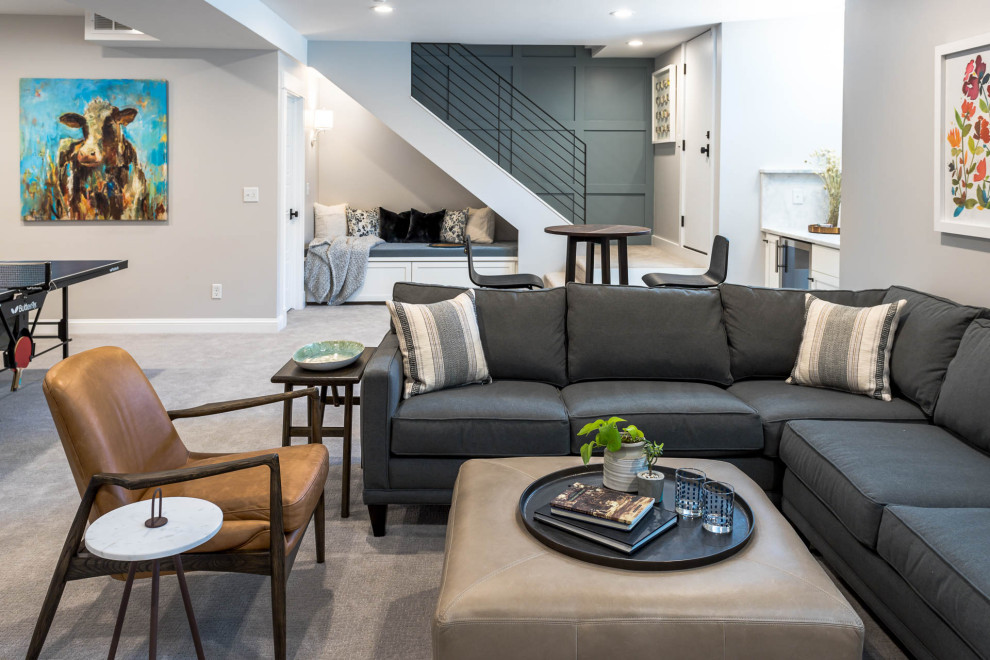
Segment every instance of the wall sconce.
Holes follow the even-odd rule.
[[[311,147],[315,147],[319,136],[323,132],[332,129],[334,124],[334,116],[332,110],[324,109],[316,109],[314,113],[313,130],[311,140]]]

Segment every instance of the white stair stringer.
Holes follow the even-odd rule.
[[[326,77],[459,183],[518,229],[519,237],[518,267],[520,272],[543,273],[563,269],[566,243],[562,237],[545,234],[544,227],[571,223],[436,116],[411,97],[411,44],[406,42],[342,42],[310,41],[307,63]]]

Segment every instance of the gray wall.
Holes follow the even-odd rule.
[[[126,258],[131,262],[128,270],[78,286],[73,298],[74,318],[119,319],[166,318],[275,318],[276,310],[277,54],[252,51],[129,49],[105,48],[83,42],[83,18],[3,16],[0,20],[0,142],[0,259]],[[20,220],[18,79],[23,77],[110,78],[163,78],[169,82],[169,221],[152,223],[90,222],[25,223]],[[242,204],[241,186],[259,186],[261,203]],[[210,284],[224,284],[223,300],[210,300]]]
[[[650,79],[654,63],[652,59],[620,58],[592,58],[589,49],[569,46],[471,46],[486,62],[587,144],[587,223],[653,226],[653,149],[650,137]],[[649,243],[649,235],[634,240],[641,243]]]
[[[846,18],[843,149],[844,156],[842,221],[841,285],[855,288],[903,284],[972,304],[990,305],[990,288],[986,283],[990,270],[990,241],[939,233],[933,230],[933,94],[934,46],[990,32],[990,13],[962,0],[904,0],[895,3],[882,0],[846,0]]]
[[[317,145],[318,194],[316,201],[326,204],[347,203],[356,208],[372,208],[380,206],[399,212],[415,207],[424,212],[444,208],[454,209],[485,206],[481,201],[386,126],[372,114],[325,77],[318,75],[318,106],[334,111],[334,128],[322,134]],[[497,230],[497,239],[514,240],[516,232],[508,223],[500,220]],[[309,222],[306,239],[312,239],[313,224]]]

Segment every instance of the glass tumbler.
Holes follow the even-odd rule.
[[[720,534],[732,532],[732,525],[734,506],[734,490],[732,486],[723,482],[707,481],[702,487],[704,503],[703,508],[703,528],[710,532]]]
[[[675,512],[686,518],[696,518],[701,517],[703,510],[703,503],[702,486],[707,480],[706,474],[701,470],[693,468],[680,468],[675,471]]]

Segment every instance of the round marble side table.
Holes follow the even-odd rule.
[[[108,658],[114,659],[136,570],[135,562],[153,560],[149,652],[150,660],[156,659],[160,559],[171,557],[174,566],[198,658],[203,660],[204,655],[181,562],[179,555],[206,542],[218,533],[223,523],[222,510],[211,502],[197,498],[171,497],[151,501],[145,500],[118,508],[100,517],[87,530],[85,540],[86,548],[93,554],[107,559],[131,562],[119,609]],[[157,515],[163,515],[168,521],[159,527],[147,527],[145,522]],[[161,502],[161,514],[157,513]]]

